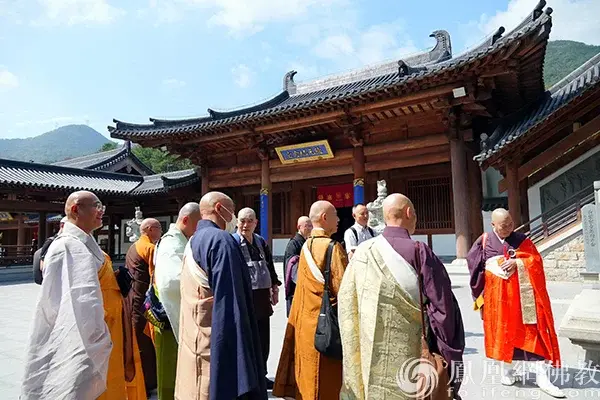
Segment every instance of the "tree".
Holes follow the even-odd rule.
[[[153,148],[145,148],[140,146],[136,146],[132,150],[136,157],[155,172],[160,173],[184,170],[193,168],[194,166],[188,159],[178,158],[162,150]]]
[[[117,143],[113,142],[108,142],[104,144],[103,144],[99,151],[97,152],[103,152],[116,149],[118,147]]]

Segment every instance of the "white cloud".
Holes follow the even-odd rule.
[[[591,44],[600,45],[600,25],[599,21],[600,11],[600,0],[554,0],[548,4],[555,11],[551,14],[553,21],[551,35],[551,40],[573,40]],[[477,24],[483,34],[492,34],[499,26],[504,26],[508,32],[519,24],[532,11],[539,0],[510,0],[506,10],[499,11],[493,16],[482,15]]]
[[[249,87],[252,83],[253,77],[253,72],[246,64],[240,64],[231,69],[234,80],[237,86],[241,88],[245,88]]]
[[[226,27],[231,34],[237,35],[252,34],[262,30],[267,23],[289,21],[313,11],[317,8],[327,7],[332,4],[343,2],[347,0],[219,0],[149,0],[148,9],[142,10],[141,15],[145,15],[150,11],[157,16],[161,22],[175,22],[185,17],[187,11],[200,10],[209,10],[210,16],[207,21],[209,25]],[[163,14],[166,10],[167,19]]]
[[[162,84],[163,86],[169,89],[176,89],[181,88],[186,86],[186,82],[184,81],[173,78],[163,79]]]
[[[0,66],[0,90],[5,89],[13,89],[19,86],[19,80],[16,75],[12,73],[6,69],[4,67]]]
[[[43,10],[43,17],[33,23],[37,25],[56,24],[64,24],[71,25],[97,23],[98,24],[108,24],[113,22],[119,17],[125,14],[125,11],[110,4],[105,0],[38,0]]]
[[[320,57],[334,60],[351,55],[355,52],[351,38],[345,34],[335,34],[325,38],[315,46],[314,51],[316,55]]]

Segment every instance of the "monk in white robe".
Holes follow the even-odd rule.
[[[177,363],[179,320],[181,300],[180,279],[184,251],[189,239],[193,234],[200,217],[199,204],[191,202],[183,206],[180,211],[176,222],[170,225],[169,230],[162,237],[156,248],[154,265],[155,269],[154,283],[158,298],[163,306],[169,321],[169,325],[163,329],[153,325],[157,365],[157,391],[159,400],[170,400],[174,399]]]
[[[90,233],[101,226],[104,206],[92,192],[75,192],[66,200],[65,211],[68,219],[62,231],[49,247],[44,264],[42,288],[36,307],[25,358],[25,368],[20,399],[25,400],[95,400],[107,390],[106,381],[112,347],[110,333],[104,318],[103,301],[98,274],[105,261],[104,254]]]
[[[411,379],[408,363],[421,358],[422,342],[421,306],[425,310],[429,347],[433,351],[440,352],[450,366],[461,362],[464,348],[464,329],[458,305],[452,293],[450,280],[442,263],[425,244],[413,241],[409,236],[414,232],[417,220],[413,205],[407,197],[400,194],[392,194],[383,201],[383,210],[386,227],[382,235],[362,243],[357,248],[345,273],[338,296],[339,305],[338,311],[343,350],[343,385],[340,399],[380,400],[393,399],[403,400],[414,399],[418,389]],[[427,300],[425,305],[420,305],[418,272],[423,276],[423,297]],[[448,389],[457,399],[458,383]]]

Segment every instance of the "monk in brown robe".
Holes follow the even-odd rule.
[[[486,357],[503,362],[501,383],[508,386],[515,383],[514,373],[508,366],[513,360],[528,361],[525,366],[529,372],[536,372],[536,382],[540,389],[555,397],[565,397],[564,393],[549,381],[545,360],[549,360],[555,367],[560,367],[560,354],[550,300],[546,287],[542,258],[531,240],[521,233],[514,232],[514,223],[508,211],[500,208],[492,211],[492,232],[483,234],[473,245],[467,256],[472,294],[475,301],[474,310],[481,310],[484,326],[484,333]]]
[[[145,298],[154,270],[153,259],[154,261],[155,244],[161,237],[162,229],[158,220],[149,218],[142,221],[140,228],[141,236],[129,249],[126,255],[126,266],[133,278],[132,287],[125,302],[125,312],[133,322],[133,328],[137,341],[141,358],[146,391],[148,393],[157,388],[156,356],[153,342],[150,336],[150,330],[142,309]]]
[[[273,392],[273,396],[310,400],[328,400],[339,399],[342,382],[342,361],[326,357],[315,349],[315,334],[324,288],[323,274],[327,249],[331,240],[330,236],[337,231],[338,220],[336,208],[328,201],[318,201],[311,206],[309,217],[313,225],[313,229],[302,250],[299,261],[297,282],[277,372]],[[337,304],[337,295],[348,260],[343,247],[339,243],[334,246],[331,263],[330,290],[332,304]]]

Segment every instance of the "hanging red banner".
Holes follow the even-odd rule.
[[[340,185],[322,186],[317,188],[317,200],[325,200],[331,202],[336,208],[351,207],[353,206],[353,184],[344,184]]]

